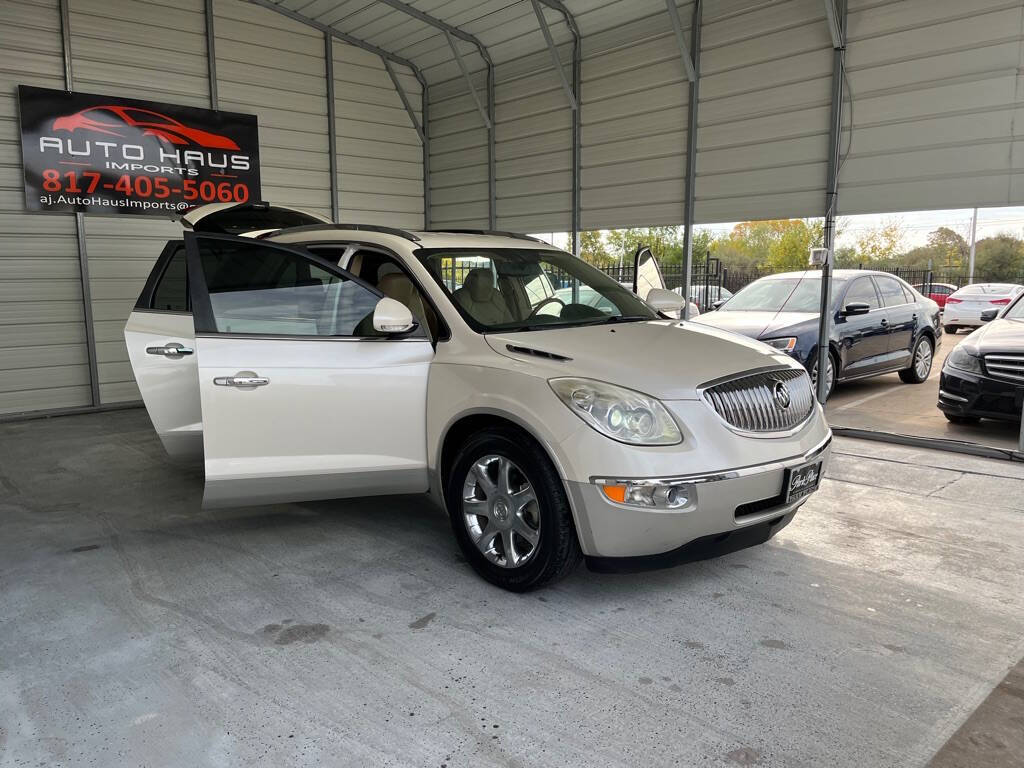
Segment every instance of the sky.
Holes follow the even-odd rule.
[[[837,240],[837,247],[854,247],[862,233],[895,219],[901,224],[905,232],[904,245],[907,250],[926,244],[928,234],[938,227],[945,226],[957,231],[969,242],[970,237],[972,208],[931,211],[917,211],[882,214],[871,214],[842,217],[844,227]],[[1003,233],[1010,233],[1024,240],[1024,207],[1002,207],[998,208],[978,208],[977,239]],[[538,236],[559,247],[568,247],[568,233],[539,233]],[[697,225],[696,230],[709,230],[720,235],[727,234],[736,223],[723,223],[711,225]]]

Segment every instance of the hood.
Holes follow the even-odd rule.
[[[981,354],[997,353],[1001,352],[1012,353],[1024,353],[1024,319],[996,319],[976,330],[963,341],[978,348]]]
[[[719,328],[753,338],[768,338],[783,335],[785,331],[797,325],[818,320],[819,313],[762,311],[724,311],[718,310],[694,318],[694,322]]]
[[[658,320],[513,333],[492,333],[485,336],[487,343],[498,353],[525,363],[547,376],[576,376],[614,383],[664,400],[697,399],[697,387],[710,381],[768,367],[801,367],[796,362],[766,345],[723,331],[689,322]]]

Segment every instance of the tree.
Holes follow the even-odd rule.
[[[969,259],[969,244],[959,233],[947,227],[939,227],[928,235],[928,246],[934,252],[933,267],[938,268],[952,269],[965,266]]]
[[[896,258],[902,253],[903,241],[905,234],[905,228],[901,219],[897,218],[892,218],[884,221],[881,225],[867,230],[858,238],[857,245],[858,258],[867,265],[883,267],[896,266]]]
[[[581,231],[579,235],[580,251],[580,258],[592,265],[601,268],[617,263],[617,257],[613,258],[608,251],[600,231]]]
[[[682,263],[684,256],[682,227],[665,227],[633,228],[613,230],[608,233],[608,241],[611,252],[617,261],[619,253],[623,254],[624,262],[629,262],[639,245],[649,246],[652,253],[661,264]]]
[[[1017,282],[1024,273],[1024,243],[1012,235],[1001,234],[994,237],[984,238],[976,243],[976,257],[975,274],[987,281],[1000,281]]]
[[[767,268],[780,271],[806,268],[810,248],[819,244],[822,239],[823,222],[818,219],[782,219],[745,222],[735,225],[729,235],[714,241],[712,247],[713,255],[719,258],[725,266],[735,269],[746,269]]]

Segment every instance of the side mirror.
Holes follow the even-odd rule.
[[[847,304],[844,309],[842,314],[845,316],[867,315],[871,310],[870,304],[859,302],[852,302],[854,303]]]
[[[414,321],[411,311],[402,303],[394,299],[384,297],[376,304],[373,315],[373,326],[376,331],[386,334],[404,334],[414,330],[418,324]]]
[[[998,309],[988,309],[981,312],[980,319],[981,321],[986,323],[994,320],[998,317],[1000,310]]]
[[[650,306],[659,312],[668,313],[679,311],[685,306],[686,302],[681,296],[670,290],[662,288],[651,288],[648,293],[645,299]]]
[[[720,299],[713,302],[712,307],[713,310],[718,310],[722,306],[729,300],[726,299]]]

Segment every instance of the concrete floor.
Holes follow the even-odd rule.
[[[946,334],[936,356],[929,380],[919,385],[904,384],[895,373],[840,384],[828,402],[827,415],[831,425],[932,438],[965,441],[1002,449],[1017,450],[1019,443],[1020,424],[989,420],[984,420],[976,425],[957,425],[950,423],[936,406],[941,368],[947,354],[969,334],[965,331],[952,336]]]
[[[458,555],[445,518],[415,497],[329,502],[201,512],[201,476],[168,465],[143,410],[0,425],[0,766],[400,765],[405,766],[921,766],[929,761],[1024,655],[1024,465],[840,439],[824,487],[773,542],[720,559],[638,576],[595,575],[583,570],[551,589],[523,596],[502,593],[476,578]],[[1010,736],[995,749],[1013,766],[1021,753]]]

